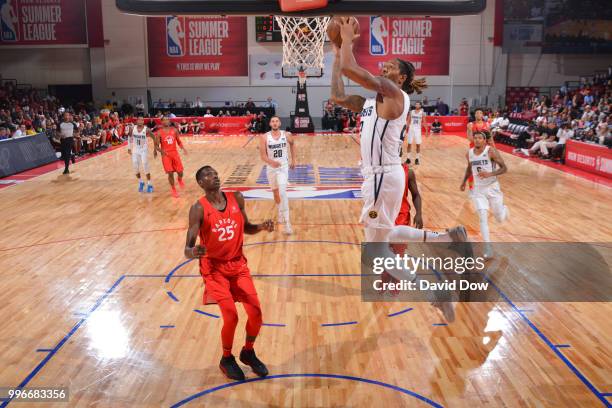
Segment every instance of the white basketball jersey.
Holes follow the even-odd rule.
[[[401,164],[401,159],[399,154],[404,136],[406,125],[405,119],[410,109],[409,95],[402,91],[404,98],[404,105],[402,114],[396,119],[391,120],[383,119],[377,115],[376,106],[376,98],[369,98],[365,101],[361,115],[361,162],[363,168],[380,167],[380,166],[389,165]]]
[[[148,132],[147,126],[143,126],[142,130],[138,132],[138,127],[137,125],[133,127],[132,134],[132,149],[142,151],[147,149],[147,130]]]
[[[487,145],[481,154],[476,155],[474,151],[475,148],[471,148],[469,151],[469,161],[471,166],[472,172],[474,179],[474,185],[478,187],[491,185],[497,181],[497,177],[489,177],[484,179],[479,177],[477,173],[484,172],[493,172],[495,168],[494,162],[490,159],[489,154],[490,146]]]
[[[421,109],[418,113],[415,109],[410,112],[410,130],[420,132],[421,130],[424,113],[423,109]]]
[[[278,162],[283,166],[288,166],[288,146],[287,137],[284,131],[280,131],[280,136],[277,140],[272,136],[272,132],[268,132],[266,135],[267,141],[267,154],[268,158]]]

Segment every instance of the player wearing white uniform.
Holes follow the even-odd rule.
[[[485,259],[493,256],[490,240],[488,222],[488,212],[490,208],[494,216],[498,222],[503,222],[508,218],[509,212],[503,201],[503,197],[497,177],[507,171],[506,165],[498,151],[494,147],[487,145],[487,135],[483,132],[477,131],[473,136],[474,147],[469,150],[467,156],[467,166],[463,182],[460,189],[465,191],[467,181],[472,175],[474,180],[474,184],[473,188],[469,193],[480,220],[480,227],[482,238],[485,243],[484,254]]]
[[[267,177],[274,196],[274,200],[278,207],[278,223],[285,224],[284,233],[288,235],[292,234],[292,230],[289,213],[289,205],[287,192],[288,176],[288,172],[289,168],[295,168],[295,161],[296,155],[294,141],[291,133],[280,130],[281,124],[280,118],[273,116],[270,121],[271,131],[260,136],[260,157],[267,165]]]
[[[407,148],[408,156],[407,163],[411,163],[410,159],[411,155],[412,144],[415,143],[416,145],[416,154],[415,165],[419,165],[420,155],[420,149],[422,141],[422,128],[424,113],[420,102],[415,102],[415,109],[410,112],[407,119],[408,134],[407,141],[408,145]]]
[[[140,115],[137,119],[136,126],[132,126],[128,135],[128,152],[132,157],[132,163],[136,176],[139,180],[139,193],[144,191],[145,184],[141,176],[140,168],[142,167],[146,176],[147,181],[146,192],[151,194],[153,191],[153,186],[151,182],[151,179],[148,160],[148,143],[147,138],[154,140],[154,136],[150,129],[144,125],[144,118]],[[154,156],[157,157],[157,153],[154,149]]]
[[[406,120],[409,110],[409,94],[415,91],[420,93],[426,85],[424,79],[414,79],[415,68],[411,63],[398,59],[389,60],[383,64],[380,76],[374,76],[368,71],[358,65],[353,54],[353,42],[355,38],[356,20],[350,17],[337,18],[339,24],[342,42],[341,49],[334,44],[335,58],[332,75],[331,90],[332,101],[355,112],[361,112],[361,163],[364,180],[362,186],[364,205],[361,214],[361,221],[365,226],[365,242],[392,242],[396,243],[413,242],[468,242],[467,236],[464,226],[452,228],[443,233],[432,232],[403,225],[395,226],[395,221],[399,213],[405,185],[405,173],[401,166],[400,149],[406,126]],[[376,92],[376,96],[368,99],[358,95],[345,95],[342,74],[367,89]],[[369,253],[364,254],[366,262],[372,263],[374,257],[395,258],[394,254],[389,246],[377,246],[377,254]],[[395,268],[385,270],[395,278],[414,280],[416,276],[401,269]],[[453,320],[452,304],[435,301],[434,306],[441,308],[448,321]],[[461,246],[466,249],[466,255],[471,257],[471,247],[469,243]]]

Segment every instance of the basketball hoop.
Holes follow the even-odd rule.
[[[297,68],[299,73],[298,77],[302,86],[302,78],[304,82],[306,77],[305,71],[309,68],[323,69],[324,65],[323,61],[324,57],[324,44],[327,26],[330,20],[330,16],[324,17],[306,17],[284,16],[274,16],[281,30],[283,45],[283,67]]]

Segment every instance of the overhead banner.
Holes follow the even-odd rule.
[[[450,29],[450,18],[412,18],[381,16],[373,16],[369,17],[358,17],[361,30],[361,34],[355,47],[355,54],[358,63],[374,74],[378,74],[384,62],[394,58],[400,58],[410,62],[416,67],[416,75],[435,75],[444,76],[449,75]]]
[[[225,17],[219,16],[203,17],[166,16],[168,17],[148,17],[147,22],[149,77],[187,77],[248,76],[247,17]]]
[[[0,0],[0,45],[13,45],[17,46],[32,45],[66,45],[87,44],[85,1],[59,0]]]

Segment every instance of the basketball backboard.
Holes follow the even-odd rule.
[[[367,0],[329,0],[329,4],[325,8],[299,12],[297,15],[311,16],[326,15],[393,15],[402,16],[417,15],[421,16],[442,15],[454,15],[477,14],[484,10],[487,0],[383,0],[379,1]],[[281,11],[278,0],[120,0],[116,0],[117,7],[124,12],[143,15],[277,15],[288,14]]]

